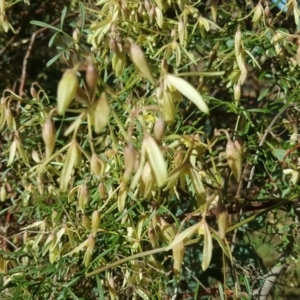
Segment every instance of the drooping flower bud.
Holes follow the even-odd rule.
[[[134,148],[132,144],[131,143],[127,145],[126,145],[124,149],[124,157],[125,171],[123,176],[123,180],[125,183],[129,181],[132,173],[133,172],[136,161],[136,153]]]
[[[228,229],[228,212],[227,208],[222,201],[219,200],[216,207],[216,216],[219,230],[220,236],[223,240],[225,238],[227,227]]]
[[[87,248],[83,259],[85,267],[88,267],[90,265],[90,261],[92,256],[95,244],[95,236],[94,238],[93,234],[90,234],[87,240]]]
[[[154,126],[153,130],[154,136],[155,139],[159,146],[161,144],[165,131],[165,123],[164,121],[160,116],[155,123]]]
[[[97,210],[93,212],[92,217],[92,223],[91,228],[92,226],[91,232],[94,237],[97,235],[98,230],[100,226],[100,218],[101,220],[100,212],[101,211]]]
[[[105,93],[102,93],[100,97],[95,104],[95,108],[93,112],[92,111],[93,116],[93,120],[94,128],[96,133],[100,133],[107,125],[109,120],[110,114],[111,109],[109,104]]]
[[[98,72],[95,66],[92,61],[91,57],[89,57],[86,71],[86,82],[89,89],[91,95],[94,95],[98,80]]]
[[[134,43],[134,42],[131,38],[127,38],[127,46],[130,56],[131,59],[134,65],[139,71],[142,76],[147,79],[154,85],[155,85],[156,81],[149,67],[148,63],[144,54],[141,48],[141,47]]]
[[[233,175],[237,182],[239,182],[241,178],[242,170],[242,154],[240,150],[236,145],[231,139],[229,139],[226,146],[226,156],[228,164],[233,174]]]
[[[88,203],[90,194],[89,191],[89,190],[86,184],[82,184],[84,185],[79,186],[78,191],[78,206],[82,213],[84,213],[85,209],[85,207]]]
[[[57,110],[59,115],[64,115],[67,109],[76,95],[76,94],[79,84],[78,78],[74,69],[68,69],[64,74],[58,85],[57,94]]]
[[[56,132],[55,128],[54,123],[51,119],[48,119],[45,123],[43,127],[42,133],[42,137],[46,147],[46,160],[51,156],[54,150],[55,144],[55,140],[56,140],[55,136]]]
[[[93,153],[91,158],[90,165],[91,174],[94,175],[96,175],[99,180],[103,175],[105,170],[106,165],[104,161],[95,153]]]

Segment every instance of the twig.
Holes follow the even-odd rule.
[[[275,284],[278,278],[282,272],[287,266],[286,262],[279,266],[275,266],[263,277],[266,277],[264,284],[259,288],[253,291],[253,295],[254,299],[263,300],[267,300],[267,298],[271,290]]]

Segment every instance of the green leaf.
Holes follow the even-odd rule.
[[[34,21],[30,21],[30,24],[42,27],[51,29],[56,31],[60,32],[62,31],[58,28],[43,22],[39,21],[38,21],[32,20]]]
[[[65,6],[62,12],[60,23],[61,30],[63,30],[63,25],[67,12],[67,7]]]
[[[59,33],[60,32],[56,32],[50,39],[48,43],[48,47],[50,48],[52,46],[55,39]]]
[[[47,62],[46,66],[48,67],[52,65],[59,57],[63,55],[63,52],[62,52],[58,54],[57,55]]]

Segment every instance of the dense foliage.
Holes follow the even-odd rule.
[[[291,1],[281,10],[269,1],[243,1],[139,0],[59,1],[0,1],[1,46],[0,161],[1,178],[0,278],[0,294],[3,299],[138,299],[230,299],[265,299],[269,292],[282,298],[299,290],[288,288],[298,286],[299,224],[298,216],[299,172],[298,144],[300,39],[297,30],[300,18],[297,1]],[[268,279],[275,267],[279,275]],[[275,286],[276,279],[281,288]]]

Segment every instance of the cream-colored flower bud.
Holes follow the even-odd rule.
[[[93,153],[91,158],[90,165],[91,174],[96,176],[99,180],[102,177],[105,171],[106,165],[104,161],[95,153]]]
[[[118,47],[115,39],[113,38],[112,37],[109,41],[109,44],[110,48],[113,52],[117,52],[118,51]]]
[[[74,69],[68,69],[64,74],[58,85],[57,94],[57,110],[59,115],[64,115],[67,109],[76,95],[77,90],[79,86],[79,83],[78,78]]]
[[[95,108],[93,114],[94,124],[94,128],[96,133],[100,133],[107,125],[110,117],[110,113],[111,109],[109,104],[105,93],[102,93],[100,97],[95,104]]]
[[[94,238],[93,234],[90,234],[87,241],[87,248],[83,259],[85,267],[88,267],[90,264],[91,258],[94,250],[95,244],[95,236]]]
[[[78,191],[78,196],[77,194],[78,200],[78,206],[82,213],[84,213],[86,205],[88,204],[89,198],[90,195],[89,190],[86,184],[82,184],[84,185],[79,186]]]
[[[241,178],[242,170],[242,154],[235,144],[231,139],[229,139],[226,146],[226,156],[228,164],[233,174],[233,175],[237,182],[239,182]]]
[[[243,142],[240,138],[240,137],[237,136],[234,142],[234,143],[236,147],[240,152],[242,155],[243,153]]]
[[[119,189],[117,198],[118,208],[119,212],[123,212],[124,211],[127,195],[127,188],[124,183],[121,183],[121,185]]]
[[[105,186],[101,181],[98,186],[98,189],[97,189],[101,200],[107,198],[107,194]]]
[[[100,221],[101,219],[100,212],[101,211],[97,210],[93,212],[92,217],[91,234],[95,237],[97,234],[98,230],[100,226]]]
[[[37,176],[36,179],[37,187],[40,194],[41,195],[43,195],[45,190],[44,188],[44,184],[42,180],[41,176]]]
[[[182,165],[182,163],[184,159],[183,149],[180,147],[179,146],[174,155],[174,167],[180,167],[178,166]]]
[[[130,57],[133,63],[143,77],[147,79],[154,85],[156,84],[156,81],[150,69],[146,58],[141,48],[141,47],[134,43],[134,42],[131,38],[127,38],[126,43],[127,41],[126,47],[129,51]]]
[[[178,23],[178,31],[179,41],[181,45],[184,45],[186,41],[185,42],[186,37],[186,33],[187,33],[186,29],[186,25],[184,21],[182,20],[184,19],[180,19]]]
[[[81,217],[82,224],[84,228],[88,231],[92,230],[91,229],[91,223],[89,219],[86,215],[83,214]]]
[[[143,8],[143,4],[144,3],[140,2],[137,12],[139,16],[142,16],[144,7]]]
[[[264,10],[260,1],[254,9],[254,12],[252,21],[255,23],[259,21],[261,18],[263,14]]]
[[[216,215],[219,231],[220,236],[223,240],[225,237],[228,226],[228,212],[227,208],[222,201],[219,200],[216,207]]]
[[[30,89],[30,93],[33,99],[39,100],[39,97],[37,92],[33,85],[32,85]]]
[[[161,113],[164,121],[169,124],[173,124],[175,120],[176,109],[175,108],[174,98],[172,97],[172,93],[171,93],[168,91],[164,91],[163,96],[160,107],[161,109]]]
[[[4,202],[7,198],[7,193],[5,185],[2,185],[0,191],[0,202]]]
[[[48,119],[45,123],[43,127],[42,133],[42,137],[46,147],[46,159],[48,159],[52,154],[54,150],[56,138],[55,136],[56,132],[55,128],[54,123],[52,120]]]
[[[234,87],[234,99],[236,102],[236,106],[241,98],[241,87],[240,83],[237,83]]]
[[[126,183],[130,180],[130,176],[131,176],[135,166],[136,160],[136,153],[134,148],[132,144],[130,143],[124,147],[124,157],[125,171],[123,176],[123,180],[125,184]]]
[[[159,146],[162,142],[162,140],[164,136],[165,132],[165,122],[160,116],[155,123],[154,126],[153,130],[154,136],[155,139]]]
[[[265,15],[268,19],[271,15],[270,8],[268,3],[269,2],[265,1],[265,5],[264,12]]]
[[[78,28],[75,28],[72,33],[72,37],[75,43],[75,49],[78,50],[79,50],[79,44],[78,44],[80,37],[80,32]]]
[[[41,161],[41,160],[37,151],[35,150],[33,150],[31,155],[33,160],[35,161],[33,162],[40,163]]]
[[[160,28],[163,28],[163,16],[162,12],[159,7],[155,6],[155,18],[157,23]]]
[[[149,198],[151,196],[151,192],[154,184],[154,180],[152,171],[149,163],[147,162],[146,162],[143,169],[139,186],[139,194],[145,199]]]
[[[91,95],[94,95],[96,88],[98,80],[98,71],[92,61],[92,59],[90,56],[88,59],[88,62],[86,70],[86,82],[89,89]]]
[[[155,7],[153,4],[149,12],[150,23],[151,22],[152,23],[156,15],[155,8]]]
[[[235,35],[235,48],[236,56],[240,55],[241,51],[242,43],[242,34],[239,26],[238,28]]]
[[[151,9],[151,6],[149,0],[144,0],[144,6],[147,12],[149,13]]]

